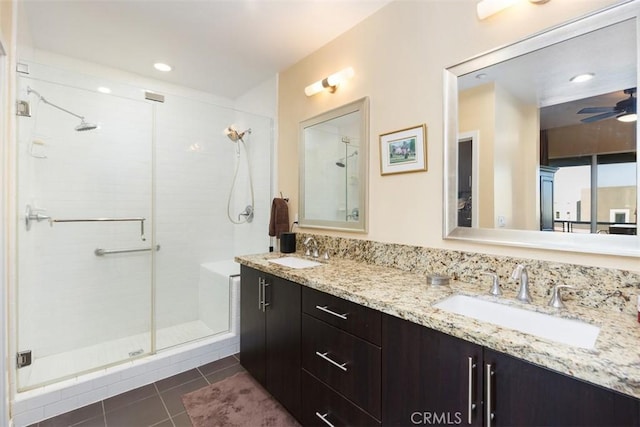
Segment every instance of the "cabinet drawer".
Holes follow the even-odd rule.
[[[325,385],[307,372],[302,370],[302,390],[304,390],[301,419],[303,426],[315,426],[328,427],[330,424],[337,427],[342,426],[379,426],[380,422],[359,408]]]
[[[373,343],[379,346],[381,342],[381,313],[377,311],[323,292],[318,291],[304,286],[302,298],[302,307],[304,312],[350,333]]]
[[[302,315],[302,364],[303,368],[351,401],[380,420],[381,382],[381,348],[325,323],[306,314]]]

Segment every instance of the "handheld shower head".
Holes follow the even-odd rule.
[[[243,136],[248,133],[250,134],[252,129],[248,129],[242,132],[239,132],[232,126],[227,127],[224,131],[225,135],[233,142],[237,142],[239,140],[243,141]]]

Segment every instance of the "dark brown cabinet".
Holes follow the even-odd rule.
[[[553,371],[446,334],[247,267],[242,265],[240,362],[290,413],[306,426],[360,426],[461,425],[483,426],[640,426],[640,400]]]
[[[489,349],[484,349],[485,394],[491,392],[490,409],[492,416],[492,425],[503,426],[640,426],[640,408],[638,400],[558,373]]]
[[[479,372],[482,367],[482,347],[392,316],[384,316],[382,321],[383,353],[382,375],[383,381],[383,424],[392,426],[460,424],[482,426],[481,404],[482,398],[482,386]]]
[[[241,266],[240,327],[240,364],[257,380],[295,417],[299,419],[301,402],[300,397],[301,392],[300,377],[301,290],[299,285],[293,282],[266,274],[245,266]]]
[[[383,425],[444,425],[459,424],[483,426],[640,426],[640,404],[638,400],[482,347],[416,324],[390,316],[384,316],[382,324],[383,352],[382,378],[383,382]]]
[[[379,312],[309,288],[303,288],[302,341],[303,411],[302,418],[304,425],[365,426],[379,425],[381,416],[381,358],[380,337],[381,312]]]

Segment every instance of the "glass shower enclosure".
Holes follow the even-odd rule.
[[[270,161],[272,142],[272,119],[168,93],[162,102],[147,100],[142,89],[37,63],[29,63],[30,74],[18,76],[18,178],[16,204],[22,212],[17,229],[18,273],[16,312],[18,363],[17,383],[19,391],[38,387],[229,330],[229,285],[219,285],[203,270],[209,263],[232,259],[234,254],[260,242],[265,249],[268,245],[267,226],[270,197]],[[221,131],[234,122],[252,129],[250,137],[246,139],[254,176],[256,218],[252,224],[234,225],[227,220],[227,200],[236,162],[244,161]],[[244,206],[250,190],[242,168],[231,205]],[[80,122],[97,125],[96,129],[79,128]],[[109,85],[111,94],[95,90]]]

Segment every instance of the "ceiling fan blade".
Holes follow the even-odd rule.
[[[577,114],[592,114],[599,113],[614,112],[616,111],[616,107],[586,107],[577,112]]]
[[[581,122],[586,123],[590,123],[601,120],[609,118],[609,117],[613,117],[619,114],[619,112],[615,111],[610,111],[612,112],[608,112],[601,114],[585,118],[581,120]]]

